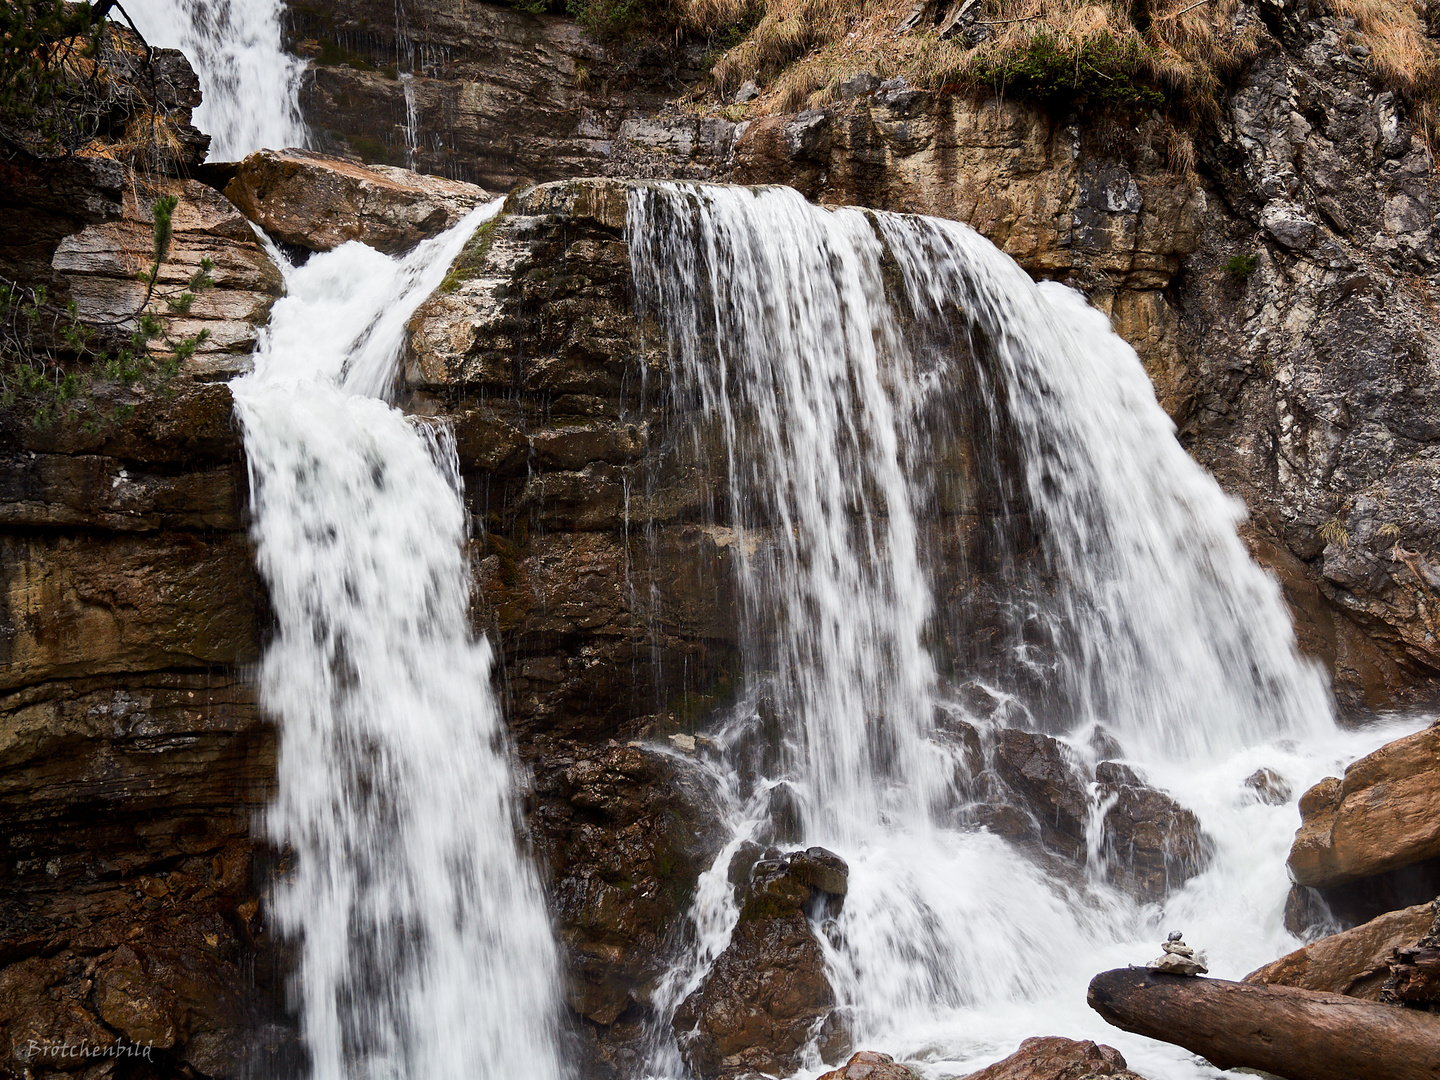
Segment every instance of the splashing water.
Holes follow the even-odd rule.
[[[150,45],[177,48],[184,52],[199,76],[203,100],[192,117],[196,126],[211,135],[210,160],[236,160],[260,148],[304,147],[308,137],[297,99],[305,64],[284,51],[281,20],[285,5],[279,0],[129,0],[124,6]]]
[[[297,985],[303,1030],[316,1080],[487,1075],[559,1078],[555,950],[538,883],[517,844],[511,765],[490,678],[491,649],[471,636],[468,620],[467,524],[453,444],[447,432],[408,418],[379,398],[393,385],[406,320],[436,286],[473,231],[501,208],[495,201],[399,261],[352,242],[286,272],[288,295],[276,304],[250,373],[230,384],[243,425],[251,482],[255,543],[279,627],[261,667],[261,702],[282,724],[278,795],[267,819],[270,836],[295,851],[294,874],[276,892],[274,912],[282,932],[300,937]]]
[[[1241,783],[1260,764],[1282,773],[1297,793],[1342,762],[1416,725],[1340,733],[1320,670],[1299,656],[1277,584],[1252,563],[1234,531],[1242,510],[1181,448],[1136,355],[1076,292],[1039,284],[971,229],[948,221],[811,206],[793,191],[647,183],[631,190],[628,233],[640,312],[655,317],[675,362],[677,411],[705,418],[693,428],[693,451],[714,439],[729,465],[722,524],[734,530],[747,693],[712,734],[717,787],[729,794],[733,837],[696,891],[694,945],[661,983],[654,1003],[668,1017],[724,949],[738,914],[724,872],[743,840],[832,847],[851,864],[844,911],[818,935],[856,1043],[923,1060],[930,1076],[956,1075],[1006,1054],[1026,1035],[1063,1034],[1117,1043],[1152,1080],[1215,1074],[1182,1051],[1111,1030],[1084,1006],[1084,985],[1100,969],[1149,960],[1173,922],[1211,952],[1212,971],[1233,978],[1295,945],[1280,925],[1295,808],[1260,804]],[[1013,726],[1056,734],[1082,764],[1120,757],[1197,813],[1216,845],[1209,868],[1158,905],[1141,905],[1103,881],[1103,838],[1092,834],[1089,870],[1070,871],[963,821],[974,770],[954,734],[956,719],[982,730]],[[774,808],[780,789],[800,824],[795,836],[778,836]],[[657,1076],[681,1071],[673,1045],[662,1039],[651,1065]]]

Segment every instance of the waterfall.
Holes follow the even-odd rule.
[[[255,542],[278,626],[260,672],[262,705],[281,722],[278,796],[266,819],[269,835],[293,852],[293,867],[273,898],[279,930],[299,940],[296,982],[303,1032],[317,1080],[484,1075],[558,1078],[556,952],[538,883],[519,846],[508,743],[490,683],[491,651],[470,632],[466,514],[453,443],[446,430],[408,417],[381,400],[393,383],[407,319],[438,284],[472,232],[501,208],[497,200],[399,261],[352,242],[285,271],[287,288],[256,351],[254,371],[231,383],[249,462]]]
[[[236,160],[260,148],[303,147],[308,139],[297,98],[305,63],[284,52],[281,24],[284,6],[279,0],[128,0],[124,7],[150,45],[177,48],[184,52],[199,76],[203,100],[192,116],[196,126],[213,136],[209,154],[212,160]]]
[[[858,1044],[925,1059],[943,1077],[995,1060],[1028,1034],[1064,1034],[1120,1044],[1151,1080],[1205,1075],[1183,1051],[1117,1033],[1084,1008],[1084,985],[1099,969],[1150,960],[1172,921],[1210,953],[1215,971],[1234,978],[1294,945],[1279,923],[1294,810],[1248,799],[1241,781],[1260,764],[1278,769],[1300,792],[1346,756],[1394,734],[1338,732],[1322,672],[1299,655],[1277,583],[1251,561],[1234,531],[1243,511],[1181,448],[1136,355],[1075,291],[1035,282],[977,233],[951,221],[810,206],[795,191],[649,183],[632,189],[627,226],[640,315],[656,322],[675,368],[673,401],[694,455],[719,446],[729,467],[716,525],[731,529],[743,610],[744,695],[709,731],[719,790],[730,792],[734,838],[696,892],[692,951],[680,958],[654,999],[662,1015],[676,1008],[724,946],[737,915],[724,872],[740,841],[832,847],[851,864],[850,886],[841,916],[819,929],[831,979]],[[1057,735],[1079,763],[1121,758],[1195,812],[1216,844],[1210,867],[1157,905],[1142,905],[1104,882],[1093,818],[1090,873],[1066,878],[1048,861],[964,821],[975,770],[956,734],[958,720],[984,732],[1011,726]],[[774,812],[780,792],[799,828],[783,837]],[[656,1074],[675,1074],[679,1059],[663,1049],[652,1064]]]

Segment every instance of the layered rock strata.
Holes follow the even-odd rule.
[[[1430,152],[1406,102],[1381,86],[1349,45],[1359,33],[1353,21],[1307,3],[1274,20],[1255,3],[1240,6],[1235,26],[1255,32],[1260,55],[1219,100],[1219,122],[1189,138],[1148,117],[1119,135],[1101,121],[1045,114],[1017,101],[980,101],[857,77],[857,92],[832,107],[752,120],[665,112],[664,102],[693,70],[687,47],[626,49],[590,41],[571,24],[490,5],[407,4],[404,20],[356,0],[325,0],[295,9],[296,30],[318,59],[306,107],[330,147],[366,150],[504,190],[517,181],[583,175],[707,178],[794,185],[816,200],[935,214],[967,221],[1037,276],[1060,278],[1083,288],[1138,350],[1188,449],[1252,510],[1247,539],[1257,557],[1281,576],[1303,646],[1331,670],[1343,705],[1370,708],[1430,693],[1440,663],[1433,617],[1435,523],[1430,505],[1438,345],[1427,313],[1435,302]],[[406,128],[408,93],[418,127]]]

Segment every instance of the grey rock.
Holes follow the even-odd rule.
[[[874,72],[867,70],[863,70],[852,73],[841,81],[839,89],[842,99],[851,100],[873,93],[880,86],[880,80]]]

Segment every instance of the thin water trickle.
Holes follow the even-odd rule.
[[[682,1075],[665,1021],[725,948],[738,913],[724,873],[741,841],[833,848],[851,865],[842,914],[818,936],[855,1043],[919,1060],[928,1076],[955,1076],[1002,1056],[1029,1034],[1062,1034],[1117,1043],[1152,1080],[1215,1075],[1183,1051],[1112,1030],[1085,1007],[1085,984],[1099,970],[1149,960],[1172,924],[1210,951],[1213,971],[1234,978],[1296,944],[1280,924],[1295,806],[1267,807],[1242,782],[1260,764],[1280,772],[1295,792],[1417,722],[1353,733],[1338,731],[1321,671],[1299,656],[1277,584],[1251,561],[1234,531],[1242,510],[1181,448],[1136,355],[1075,291],[1039,284],[972,230],[948,221],[811,206],[790,190],[647,184],[631,190],[628,233],[640,312],[656,318],[674,361],[676,413],[702,419],[688,426],[694,454],[710,439],[723,449],[730,479],[724,504],[743,605],[744,696],[716,724],[707,761],[728,801],[733,839],[700,884],[690,945],[658,989],[653,1075]],[[1085,766],[1118,757],[1197,814],[1216,845],[1209,867],[1158,904],[1141,904],[1107,883],[1103,804],[1095,807],[1085,838],[1091,862],[1074,873],[965,821],[976,778],[955,730],[960,720],[986,733],[1003,726],[1050,732]],[[777,831],[773,791],[782,785],[798,809],[798,836]]]
[[[508,744],[491,684],[492,651],[470,633],[466,514],[453,443],[446,430],[408,417],[386,403],[410,314],[435,288],[473,230],[501,209],[495,201],[399,261],[352,242],[285,272],[287,288],[256,351],[254,372],[231,383],[250,468],[256,554],[278,625],[260,672],[262,704],[281,724],[278,795],[265,820],[272,840],[294,851],[294,870],[274,893],[278,929],[300,942],[295,991],[315,1080],[459,1077],[476,1073],[558,1080],[556,953],[540,887],[520,847]]]
[[[183,50],[199,78],[204,101],[193,113],[193,124],[213,137],[208,158],[215,161],[237,160],[260,148],[303,147],[308,137],[297,99],[305,64],[284,51],[282,27],[283,0],[127,0],[124,7],[150,45]]]

